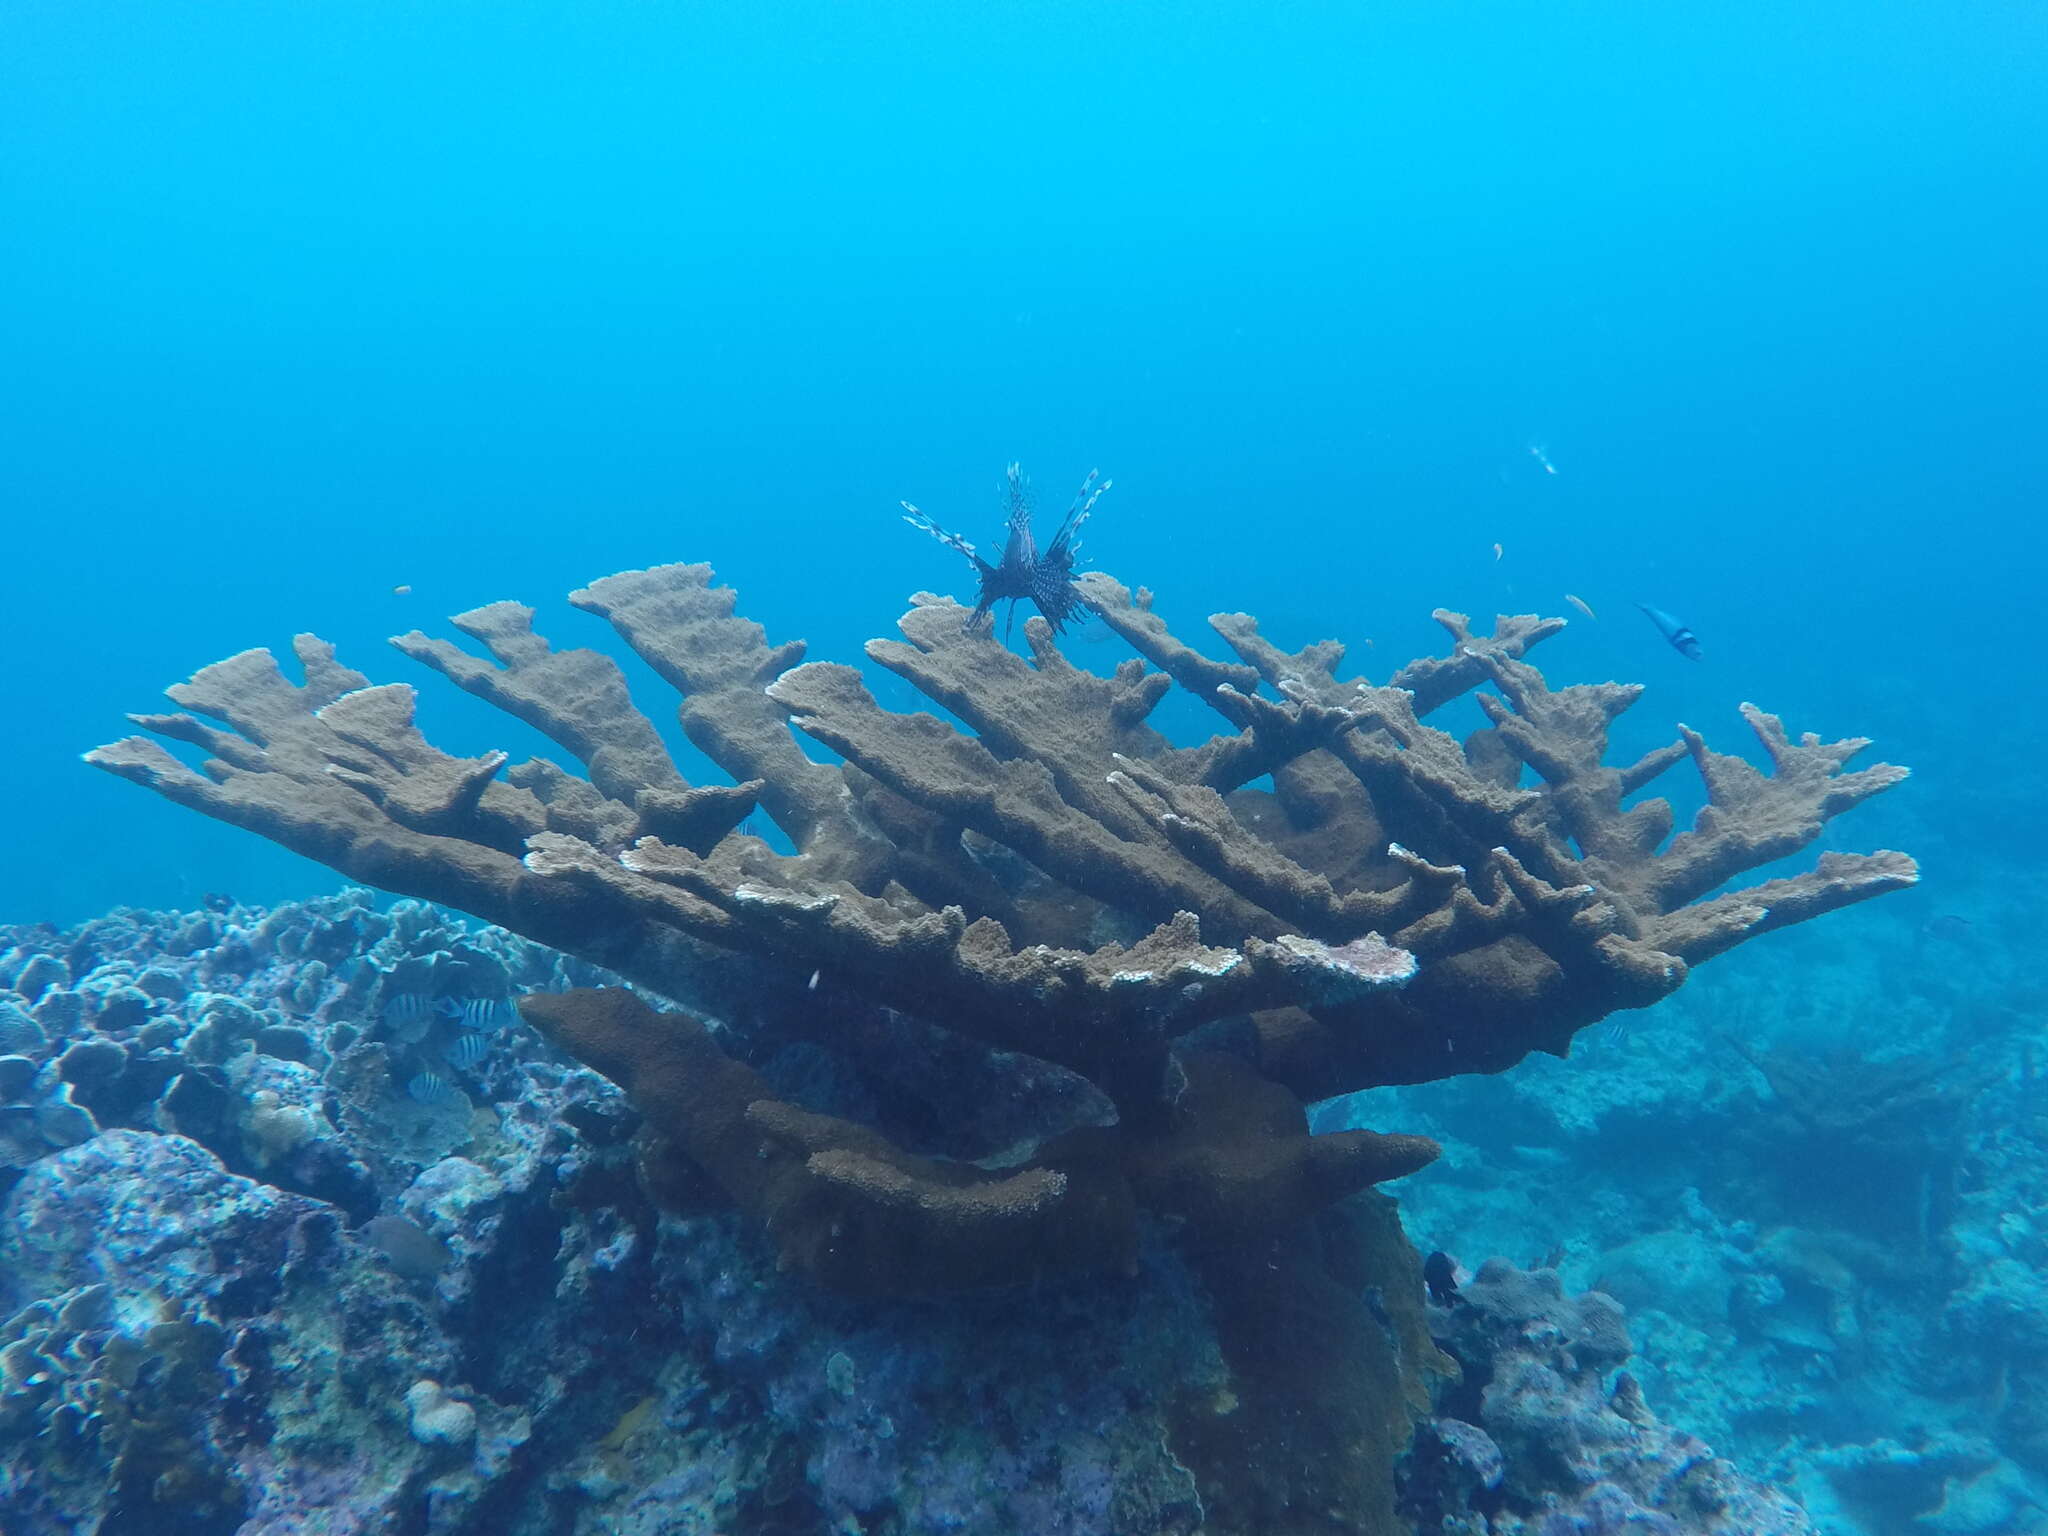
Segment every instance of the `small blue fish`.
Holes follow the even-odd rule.
[[[471,1032],[457,1036],[446,1045],[443,1051],[444,1059],[459,1070],[467,1070],[476,1066],[489,1052],[491,1044],[488,1035]]]
[[[1662,635],[1680,654],[1691,660],[1698,661],[1703,659],[1699,642],[1692,629],[1670,614],[1640,602],[1635,605],[1646,614]]]
[[[467,999],[443,998],[436,1005],[439,1012],[463,1029],[479,1031],[494,1030],[504,1027],[510,1020],[510,1008],[502,1000],[477,998]]]
[[[424,1021],[429,1017],[432,1007],[428,998],[420,993],[401,993],[387,998],[383,1007],[383,1016],[386,1023],[396,1027],[408,1026]]]
[[[424,1105],[435,1105],[445,1102],[453,1096],[454,1089],[447,1079],[432,1071],[423,1071],[412,1078],[407,1085],[407,1094],[416,1101]]]

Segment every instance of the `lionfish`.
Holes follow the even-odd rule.
[[[999,601],[1008,601],[1004,640],[1009,640],[1017,600],[1030,600],[1057,634],[1062,632],[1079,603],[1073,572],[1079,546],[1078,531],[1112,483],[1091,469],[1048,547],[1041,553],[1031,530],[1032,500],[1029,485],[1015,462],[1006,468],[1007,539],[1000,562],[992,566],[962,537],[943,528],[913,504],[902,502],[907,521],[967,558],[975,568],[979,586],[977,604],[963,626],[969,632],[992,623],[992,608]]]

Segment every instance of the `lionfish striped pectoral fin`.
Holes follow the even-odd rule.
[[[974,545],[961,536],[946,529],[915,505],[906,500],[899,503],[905,511],[904,520],[965,557],[979,569],[986,568],[986,564],[978,554]]]
[[[1080,547],[1078,536],[1081,527],[1092,513],[1100,497],[1112,487],[1114,481],[1101,478],[1099,470],[1091,469],[1077,492],[1051,545],[1048,554],[1048,561],[1063,561],[1070,567]]]
[[[1030,601],[1060,633],[1078,606],[1072,577],[1079,529],[1112,483],[1091,469],[1069,508],[1052,543],[1041,553],[1032,530],[1032,504],[1029,484],[1017,463],[1006,467],[1007,518],[1001,563],[991,566],[966,539],[946,529],[911,502],[901,501],[906,521],[968,558],[975,568],[978,582],[977,602],[962,627],[971,632],[989,625],[996,602],[1011,603],[1004,639],[1009,640],[1017,601]]]

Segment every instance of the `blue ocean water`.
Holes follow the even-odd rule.
[[[58,919],[220,887],[261,897],[314,889],[322,876],[76,769],[75,756],[202,663],[310,628],[383,677],[382,637],[499,596],[543,605],[596,574],[677,558],[710,561],[769,628],[839,657],[890,624],[904,595],[963,575],[895,519],[899,497],[993,533],[1000,466],[1021,459],[1057,494],[1097,463],[1119,482],[1088,540],[1092,560],[1190,615],[1241,608],[1304,640],[1329,633],[1403,657],[1430,640],[1430,607],[1558,611],[1571,590],[1603,615],[1571,637],[1584,676],[1644,679],[1660,716],[1718,725],[1746,697],[1828,731],[1863,730],[1933,780],[1914,791],[1931,816],[1968,777],[1954,723],[2022,729],[2043,544],[2043,22],[2018,5],[1712,6],[1629,16],[1598,7],[699,5],[299,10],[21,4],[6,12],[0,494],[9,510],[7,802],[20,806],[3,910]],[[1678,666],[1627,610],[1638,599],[1684,614],[1708,642],[1710,666]]]
[[[964,564],[900,521],[903,498],[985,545],[999,541],[1001,468],[1021,460],[1052,511],[1092,467],[1116,481],[1087,530],[1086,562],[1153,591],[1179,626],[1242,609],[1289,647],[1334,636],[1371,677],[1442,646],[1430,609],[1570,618],[1540,658],[1551,679],[1646,683],[1623,745],[1653,746],[1680,720],[1744,751],[1743,700],[1825,736],[1867,735],[1915,777],[1829,831],[1829,846],[1912,851],[1922,885],[1723,959],[1560,1093],[1626,1095],[1678,1032],[1866,1046],[1899,1017],[1897,1044],[1968,1054],[1929,1014],[1996,1013],[2002,1042],[2041,1024],[2033,900],[2048,821],[2037,632],[2048,567],[2048,14],[2024,4],[1439,5],[711,0],[688,4],[173,6],[17,0],[0,11],[0,498],[6,513],[0,922],[73,924],[115,907],[192,908],[210,891],[265,903],[333,892],[334,874],[86,768],[78,758],[205,663],[312,630],[378,680],[422,681],[422,726],[452,751],[536,747],[384,646],[384,638],[500,597],[532,603],[551,639],[627,652],[561,596],[599,575],[676,560],[709,561],[772,635],[851,661],[921,587],[967,596]],[[1410,1203],[1416,1241],[1474,1259],[1519,1234],[1458,1192],[1484,1179],[1454,1168]],[[1452,1083],[1416,1108],[1449,1143],[1481,1094],[1546,1090]],[[1620,1210],[1543,1212],[1555,1242],[1619,1243]],[[1697,664],[1666,647],[1635,603],[1678,613],[1703,641]],[[1856,1529],[2035,1530],[2014,1515]],[[1616,1149],[1594,1138],[1569,1155],[1586,1189]],[[1849,1439],[1913,1441],[1865,1405]],[[1102,670],[1126,653],[1084,632],[1068,652]],[[1760,1003],[1798,990],[1830,1000],[1789,1019]],[[1677,1202],[1707,1158],[1654,1194]]]

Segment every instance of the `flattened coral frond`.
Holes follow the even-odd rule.
[[[1695,732],[1620,768],[1605,763],[1609,729],[1641,690],[1613,683],[1551,689],[1524,657],[1562,621],[1511,615],[1480,636],[1463,615],[1439,612],[1451,652],[1404,666],[1387,685],[1342,676],[1345,648],[1328,640],[1284,653],[1241,614],[1210,621],[1239,660],[1215,661],[1177,639],[1145,593],[1092,573],[1075,590],[1139,655],[1103,677],[1071,665],[1043,620],[1027,624],[1028,659],[962,634],[959,605],[924,597],[869,654],[958,721],[884,711],[852,668],[803,661],[801,643],[772,644],[703,566],[669,565],[595,581],[570,601],[605,618],[680,695],[684,730],[736,783],[687,784],[606,656],[550,646],[523,605],[497,602],[454,618],[490,660],[415,631],[395,641],[403,652],[559,741],[588,777],[547,762],[442,755],[415,728],[410,688],[374,687],[311,635],[294,642],[307,681],[293,685],[266,651],[242,652],[170,691],[189,713],[137,716],[143,728],[206,753],[201,772],[136,736],[91,753],[94,764],[390,889],[443,901],[684,993],[706,943],[799,972],[829,972],[865,999],[1113,1081],[1120,1100],[1163,1091],[1172,1040],[1231,1012],[1306,1019],[1276,1030],[1266,1061],[1272,1074],[1308,1093],[1506,1065],[1530,1049],[1561,1049],[1576,1027],[1669,991],[1694,964],[1745,938],[1911,882],[1903,855],[1827,856],[1809,873],[1710,898],[1735,875],[1807,846],[1828,820],[1904,777],[1895,767],[1847,769],[1863,741],[1793,740],[1775,718],[1744,705],[1773,771],[1710,751]],[[1665,801],[1623,802],[1686,755],[1705,779],[1710,803],[1677,839]],[[1206,702],[1228,729],[1192,749],[1173,745],[1148,722],[1176,684]],[[1462,744],[1423,720],[1431,710],[1483,682],[1489,726]],[[742,826],[758,804],[797,848],[777,854]],[[838,767],[811,760],[789,736],[792,723],[840,757]]]

